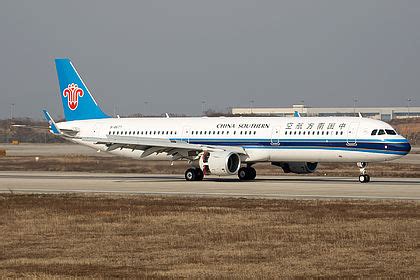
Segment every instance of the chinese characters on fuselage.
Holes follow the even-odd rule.
[[[286,130],[294,130],[292,129],[299,130],[323,130],[325,129],[330,130],[334,130],[336,127],[337,123],[298,123],[289,122],[286,126]],[[338,126],[339,130],[343,130],[346,126],[346,124],[341,122]]]

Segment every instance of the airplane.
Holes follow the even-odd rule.
[[[236,175],[243,181],[256,179],[256,170],[252,166],[257,163],[268,162],[287,173],[306,174],[315,172],[319,163],[330,162],[357,163],[360,172],[359,181],[364,184],[370,181],[370,177],[366,170],[368,163],[395,160],[409,153],[411,148],[407,139],[400,135],[388,124],[379,120],[360,117],[301,117],[298,113],[291,117],[187,117],[177,118],[168,116],[161,118],[114,118],[104,113],[68,57],[55,60],[65,121],[56,123],[48,112],[44,110],[45,117],[49,124],[50,132],[75,143],[85,145],[108,153],[140,160],[166,160],[170,161],[183,160],[187,161],[189,165],[184,177],[188,181],[199,181],[209,174],[221,176]]]

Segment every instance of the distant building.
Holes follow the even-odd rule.
[[[355,108],[351,107],[329,108],[317,108],[307,107],[304,105],[293,105],[292,107],[286,108],[254,108],[250,107],[246,108],[232,108],[232,115],[248,115],[252,114],[256,115],[277,116],[281,116],[290,117],[294,115],[294,112],[299,112],[301,116],[316,116],[320,117],[331,116],[357,116],[360,112],[364,118],[365,117],[387,121],[387,120],[420,117],[420,107],[363,107]]]

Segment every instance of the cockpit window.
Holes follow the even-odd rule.
[[[378,130],[376,129],[372,131],[371,135],[376,135]]]
[[[380,129],[378,133],[378,135],[384,135],[385,133],[386,132],[382,129]]]
[[[385,130],[388,135],[396,135],[397,133],[393,130],[387,129]]]

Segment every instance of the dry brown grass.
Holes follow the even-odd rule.
[[[0,274],[4,277],[22,277],[44,279],[73,278],[156,278],[163,279],[184,278],[251,279],[295,277],[370,277],[419,278],[419,234],[420,206],[419,202],[363,201],[312,201],[215,198],[193,198],[133,196],[127,197],[56,195],[0,195]]]
[[[168,161],[141,161],[133,159],[116,157],[97,157],[72,155],[74,156],[40,157],[39,162],[35,162],[34,157],[0,157],[0,171],[69,171],[92,172],[129,173],[146,174],[183,174],[188,166],[186,162],[181,161],[175,162],[172,167]],[[420,164],[411,164],[386,162],[387,163],[370,163],[368,169],[370,175],[376,177],[420,177]],[[335,164],[321,163],[316,172],[310,175],[319,176],[350,176],[354,177],[359,175],[359,170],[356,165],[351,163]],[[268,163],[255,165],[258,175],[296,175],[294,174],[285,174],[281,168],[272,166]]]
[[[420,138],[420,118],[414,118],[410,119],[396,119],[390,122],[390,123],[399,133],[400,134],[408,138],[410,142],[412,145],[419,144]]]

